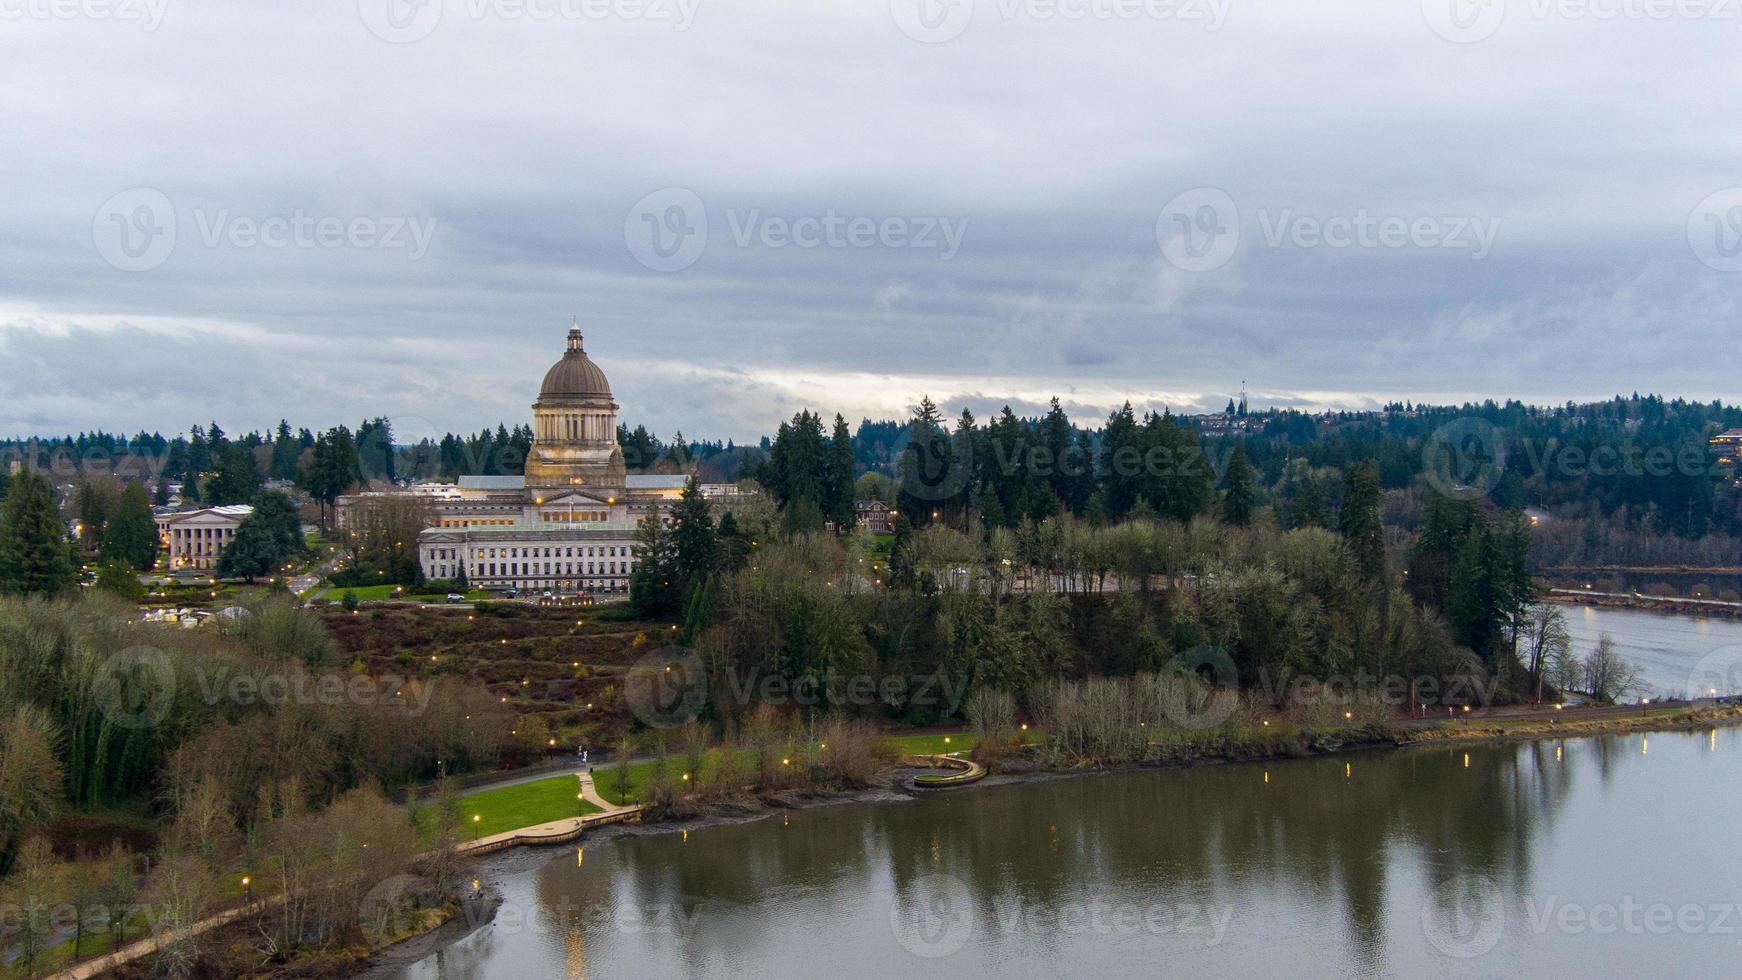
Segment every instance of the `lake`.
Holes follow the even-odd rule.
[[[1621,608],[1562,605],[1574,644],[1574,652],[1581,658],[1596,646],[1600,634],[1607,632],[1614,639],[1619,654],[1640,670],[1653,695],[1706,694],[1715,688],[1725,695],[1742,693],[1742,621],[1719,617],[1704,617]]]
[[[495,922],[394,975],[402,980],[690,977],[823,978],[956,977],[1481,977],[1734,975],[1742,964],[1742,863],[1733,808],[1742,795],[1742,731],[1728,729],[1449,749],[1406,749],[1276,763],[1097,775],[980,788],[911,800],[826,806],[739,824],[598,840],[586,847],[504,855],[483,868],[505,898]]]

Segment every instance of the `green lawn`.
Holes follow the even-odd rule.
[[[977,736],[971,733],[962,732],[946,734],[926,734],[894,736],[889,739],[901,754],[908,755],[946,754],[971,751],[977,743]]]
[[[462,840],[468,840],[597,812],[597,807],[578,799],[578,781],[573,775],[564,775],[485,791],[461,797],[460,804],[463,823]],[[425,820],[433,815],[433,804],[422,811]]]

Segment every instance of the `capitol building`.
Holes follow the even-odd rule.
[[[456,484],[427,484],[411,490],[433,499],[434,524],[419,535],[418,550],[424,576],[437,579],[464,577],[476,589],[605,594],[625,592],[635,563],[633,548],[638,523],[661,518],[680,497],[687,478],[680,475],[628,475],[617,439],[618,409],[605,374],[586,354],[580,329],[570,328],[562,356],[545,374],[532,410],[534,441],[521,476],[461,476]],[[370,496],[365,493],[341,500],[340,523],[345,524],[345,510]]]

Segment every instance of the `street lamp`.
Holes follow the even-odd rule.
[[[474,841],[478,840],[481,819],[481,815],[477,814],[472,817],[474,825]]]
[[[251,904],[252,900],[251,885],[251,877],[246,875],[242,877],[240,882],[244,889],[245,895],[245,904]]]

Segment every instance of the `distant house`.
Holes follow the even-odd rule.
[[[1242,416],[1226,413],[1216,413],[1195,417],[1201,432],[1207,435],[1226,435],[1247,430],[1250,426],[1250,420]]]
[[[1718,455],[1720,464],[1733,467],[1742,459],[1742,428],[1732,428],[1712,437],[1709,441],[1709,445]]]
[[[250,505],[232,505],[185,511],[160,511],[155,518],[162,546],[167,556],[170,569],[214,569],[223,548],[230,542],[241,522],[254,511]]]
[[[880,500],[868,499],[855,502],[856,518],[858,525],[878,534],[893,532],[892,512],[888,504]]]

